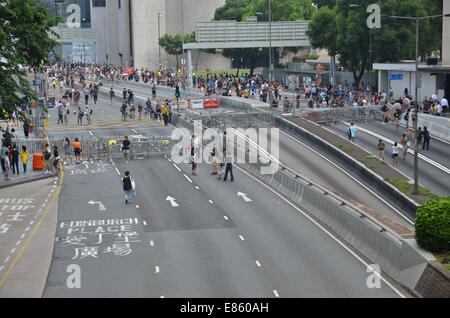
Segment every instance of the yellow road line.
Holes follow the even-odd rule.
[[[48,205],[46,209],[35,226],[31,232],[29,236],[20,249],[17,254],[10,266],[3,276],[0,281],[0,289],[1,289],[8,277],[22,257],[32,239],[40,227],[42,223],[47,216],[49,211],[53,204],[56,198],[58,198],[60,193],[62,184],[64,177],[64,172],[62,169],[60,179],[57,190]]]

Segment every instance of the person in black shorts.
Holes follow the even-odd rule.
[[[128,161],[128,156],[130,152],[130,147],[131,143],[128,139],[128,135],[127,137],[126,135],[122,143],[122,150],[124,157],[125,160]]]

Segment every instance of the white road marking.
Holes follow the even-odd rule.
[[[89,169],[89,167],[87,163],[85,165],[86,169]]]
[[[33,219],[30,223],[30,225],[33,225],[34,224],[34,220]]]
[[[228,220],[230,219],[226,216],[224,216],[225,221],[226,220]]]
[[[90,131],[87,132],[92,136],[94,136],[94,134]]]
[[[153,248],[154,244],[154,241],[150,241],[150,244]]]
[[[130,130],[137,134],[139,132],[135,130],[136,129],[132,129]]]
[[[239,237],[243,242],[245,240],[243,236],[241,235],[239,235]]]
[[[160,271],[160,270],[159,266],[155,266],[155,273],[159,273]]]
[[[10,252],[12,255],[16,250],[16,248],[13,248]]]
[[[164,296],[160,296],[160,298],[166,298]]]
[[[0,266],[0,273],[4,268],[4,266]]]
[[[47,196],[50,197],[51,197],[51,193]]]
[[[273,189],[244,170],[237,166],[234,166],[239,170],[273,193],[284,201],[289,205],[300,213],[330,237],[355,258],[367,268],[370,265],[360,257],[335,236],[323,226],[316,221],[310,216],[305,212],[285,198],[285,197]],[[389,287],[402,298],[406,298],[407,297],[398,290],[376,271],[373,273],[377,276]]]
[[[27,227],[25,230],[25,232],[29,231],[30,227]]]
[[[147,226],[147,222],[145,221],[143,221],[143,223],[146,227]]]
[[[18,246],[21,242],[21,240],[19,240],[16,242],[16,246]]]
[[[215,203],[211,200],[209,200],[209,203],[213,204]]]
[[[273,290],[273,292],[275,296],[276,297],[280,297],[277,291],[278,290]]]
[[[174,207],[179,207],[179,205],[176,201],[176,199],[170,196],[167,196],[166,201],[170,201],[170,202],[173,208]]]
[[[302,145],[335,167],[339,170],[357,183],[362,187],[373,195],[387,206],[394,211],[410,224],[414,226],[414,222],[410,220],[410,219],[384,199],[371,189],[365,185],[360,181],[338,165],[314,149],[302,142],[288,134],[280,130],[280,134],[281,133],[296,142]]]
[[[170,159],[167,160],[170,162],[172,162],[172,160]]]
[[[136,205],[136,208],[139,209],[139,205]]]
[[[44,204],[40,207],[45,207],[47,205],[45,204]]]
[[[46,203],[48,202],[48,197],[46,200],[43,201]]]
[[[119,176],[121,175],[119,170],[116,168],[115,169],[116,171]]]
[[[22,240],[25,236],[25,233],[23,233],[20,237]]]
[[[40,209],[39,208],[38,213],[42,212],[42,209]]]
[[[194,182],[185,174],[184,173],[184,177],[191,183]]]
[[[198,190],[201,189],[197,186],[194,187]]]
[[[261,267],[262,266],[260,262],[257,260],[255,262],[258,267]]]
[[[40,215],[38,214],[36,214],[33,219],[38,219],[36,218]]]
[[[4,261],[4,263],[6,263],[10,260],[10,256],[7,256]]]
[[[177,166],[179,165],[173,164],[173,165],[179,172],[183,171]]]

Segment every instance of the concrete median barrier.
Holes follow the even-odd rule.
[[[369,264],[378,264],[382,271],[398,283],[420,296],[422,295],[416,288],[419,281],[421,281],[421,287],[427,284],[422,276],[430,261],[435,259],[430,253],[419,249],[414,239],[405,239],[358,208],[346,202],[336,195],[328,192],[323,188],[285,170],[280,170],[272,175],[260,174],[260,164],[240,164],[240,166],[263,181],[282,194],[341,238],[350,246],[361,254],[367,259]],[[432,293],[429,287],[427,297]]]

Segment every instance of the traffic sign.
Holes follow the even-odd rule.
[[[403,74],[399,73],[401,74],[390,74],[390,80],[403,80]]]

